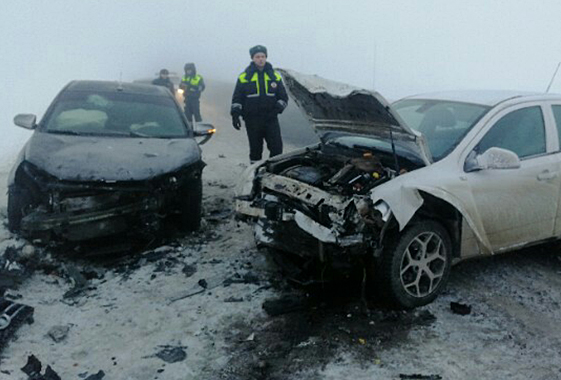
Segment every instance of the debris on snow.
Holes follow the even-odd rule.
[[[464,304],[456,302],[452,302],[451,301],[450,306],[451,311],[455,314],[462,315],[467,315],[471,313],[471,306],[469,305]]]

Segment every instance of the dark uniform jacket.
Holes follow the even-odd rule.
[[[172,93],[173,94],[175,90],[174,87],[173,83],[171,82],[169,78],[164,79],[160,77],[157,78],[152,81],[153,86],[154,85],[157,85],[167,87]]]
[[[245,119],[276,117],[277,114],[282,112],[287,105],[288,101],[287,93],[280,74],[274,70],[270,63],[266,63],[265,68],[260,72],[253,61],[238,78],[232,100],[231,115],[241,115]]]

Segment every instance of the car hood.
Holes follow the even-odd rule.
[[[304,112],[322,141],[343,133],[357,134],[371,136],[387,141],[393,139],[398,140],[427,164],[432,163],[431,155],[425,140],[421,133],[410,128],[406,124],[379,93],[362,89],[349,85],[325,79],[315,75],[308,75],[285,69],[279,69],[282,75],[287,88],[295,102]]]
[[[200,160],[200,148],[192,138],[170,139],[146,138],[132,138],[96,136],[72,136],[46,133],[38,131],[31,138],[25,148],[25,160],[61,180],[78,181],[133,181],[144,180],[176,170],[183,166],[196,162]]]

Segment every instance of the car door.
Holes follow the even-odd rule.
[[[549,111],[551,111],[551,117],[552,121],[555,125],[555,130],[557,133],[555,140],[558,143],[555,150],[554,157],[559,163],[561,171],[561,101],[549,102]],[[561,236],[561,187],[558,198],[556,218],[554,232],[554,236],[558,237]]]
[[[544,107],[538,103],[525,103],[502,111],[489,121],[490,126],[473,148],[479,155],[492,147],[504,148],[516,153],[520,159],[520,167],[516,169],[489,169],[466,173],[466,178],[473,196],[476,208],[488,239],[494,252],[506,250],[532,242],[543,240],[553,236],[561,183],[558,160],[553,151],[552,136],[556,136],[550,118],[544,118]]]

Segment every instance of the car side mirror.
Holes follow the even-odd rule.
[[[474,150],[469,154],[466,160],[464,167],[465,171],[469,172],[481,170],[496,169],[515,169],[520,167],[520,160],[516,153],[502,148],[492,147],[479,156]]]
[[[31,130],[35,129],[37,125],[36,122],[36,115],[30,114],[19,114],[14,117],[14,124],[20,127]]]
[[[195,138],[196,137],[204,137],[198,142],[199,146],[204,144],[215,134],[216,130],[212,124],[208,123],[195,123],[193,129]]]

